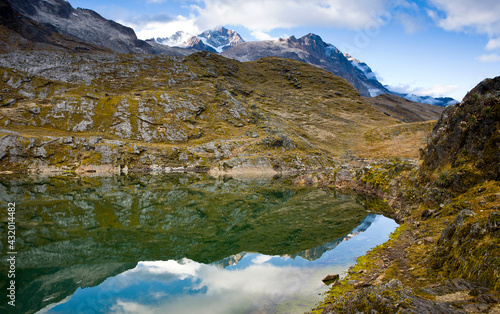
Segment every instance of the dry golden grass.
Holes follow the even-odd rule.
[[[419,149],[425,147],[429,136],[436,121],[427,121],[425,122],[420,122],[401,124],[375,128],[364,133],[362,138],[356,143],[354,148],[355,154],[362,158],[386,158],[401,157],[405,158],[418,159],[420,155]]]

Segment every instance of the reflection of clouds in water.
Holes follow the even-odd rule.
[[[259,255],[253,259],[252,262],[252,263],[257,264],[262,264],[267,262],[271,260],[272,258],[272,256],[266,255]]]
[[[352,237],[342,238],[315,248],[290,256],[272,256],[255,253],[242,253],[231,256],[213,264],[206,265],[189,259],[161,261],[139,262],[135,268],[108,279],[99,286],[77,291],[66,308],[73,309],[85,302],[94,309],[108,313],[210,313],[218,314],[235,313],[302,313],[308,311],[323,298],[320,294],[327,290],[321,280],[327,273],[341,273],[354,262],[354,258],[363,254],[370,248],[387,240],[389,232],[393,231],[397,225],[394,221],[381,216],[369,216],[356,228],[351,232]],[[102,295],[106,296],[106,302],[101,302]]]
[[[179,279],[184,279],[190,276],[195,276],[197,272],[202,264],[194,262],[186,258],[185,258],[180,261],[169,260],[167,261],[153,261],[139,262],[137,267],[133,270],[130,271],[133,272],[137,269],[143,270],[147,273],[155,275],[168,274],[172,274],[179,275]]]
[[[269,311],[285,299],[296,297],[310,298],[311,283],[307,284],[309,278],[317,273],[317,269],[299,269],[295,267],[277,267],[266,263],[273,257],[264,255],[259,255],[251,260],[255,263],[246,268],[234,270],[222,269],[213,265],[206,265],[185,259],[180,262],[175,261],[159,262],[140,262],[136,268],[121,275],[128,278],[128,282],[159,280],[157,276],[168,277],[172,280],[172,276],[179,280],[190,278],[193,283],[193,289],[205,292],[172,297],[155,293],[155,301],[150,304],[141,304],[137,302],[119,299],[110,311],[115,313],[231,313],[243,309],[254,310],[268,307]],[[314,285],[318,289],[322,287],[319,279]]]

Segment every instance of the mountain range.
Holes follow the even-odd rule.
[[[59,49],[68,47],[74,50],[101,51],[109,50],[119,53],[159,54],[177,56],[185,56],[197,51],[208,51],[241,61],[254,61],[264,57],[272,56],[293,59],[311,64],[333,73],[347,80],[365,97],[373,97],[382,94],[391,94],[417,102],[443,106],[458,102],[451,98],[437,98],[397,93],[380,83],[368,65],[341,51],[331,44],[324,42],[320,36],[311,33],[299,38],[293,36],[276,40],[247,42],[235,31],[221,27],[206,31],[195,36],[179,31],[169,37],[144,40],[138,39],[133,29],[104,18],[94,11],[80,8],[74,9],[70,3],[64,0],[1,0],[1,8],[4,12],[1,24],[30,42],[43,42]],[[23,25],[18,26],[12,17],[24,19]]]
[[[180,47],[202,51],[208,51],[218,53],[220,53],[232,47],[245,42],[241,36],[235,31],[222,27],[218,27],[212,30],[208,30],[198,35],[189,34],[183,31],[179,31],[169,37],[152,39],[148,40],[169,46]]]
[[[271,56],[293,59],[313,65],[335,74],[345,79],[350,83],[365,97],[373,97],[383,94],[389,94],[401,97],[416,102],[442,106],[446,106],[458,102],[452,98],[446,97],[435,98],[430,96],[420,96],[412,94],[405,94],[392,91],[386,86],[380,83],[371,68],[365,63],[341,51],[333,45],[324,42],[320,36],[310,33],[299,38],[292,36],[288,38],[280,38],[276,40],[245,42],[239,34],[222,26],[195,36],[179,31],[169,37],[152,39],[148,40],[157,43],[174,47],[181,47],[189,49],[202,50],[219,53],[223,56],[245,62],[252,61]]]

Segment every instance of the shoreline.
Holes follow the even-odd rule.
[[[343,280],[335,282],[323,301],[310,312],[316,314],[369,312],[372,308],[382,313],[402,312],[407,313],[500,313],[500,282],[497,275],[496,260],[482,260],[496,251],[496,239],[489,240],[489,235],[494,236],[498,231],[500,185],[498,181],[484,181],[473,186],[464,193],[451,193],[446,196],[446,189],[438,189],[432,180],[425,185],[418,181],[422,175],[418,167],[396,171],[394,165],[383,165],[377,167],[363,168],[347,186],[358,193],[366,193],[379,198],[389,205],[389,216],[401,224],[387,242],[374,248],[359,258]],[[438,205],[429,202],[429,194],[445,195]]]

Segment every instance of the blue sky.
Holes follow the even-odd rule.
[[[68,0],[73,6],[91,9],[105,17],[134,28],[139,38],[166,37],[181,29],[194,34],[219,26],[235,29],[247,41],[270,39],[294,35],[299,37],[311,32],[321,36],[325,42],[333,44],[343,51],[368,64],[381,82],[400,92],[410,92],[421,95],[448,96],[461,100],[465,94],[484,78],[500,76],[500,1],[496,0],[310,0],[202,0],[195,1],[179,0]]]

